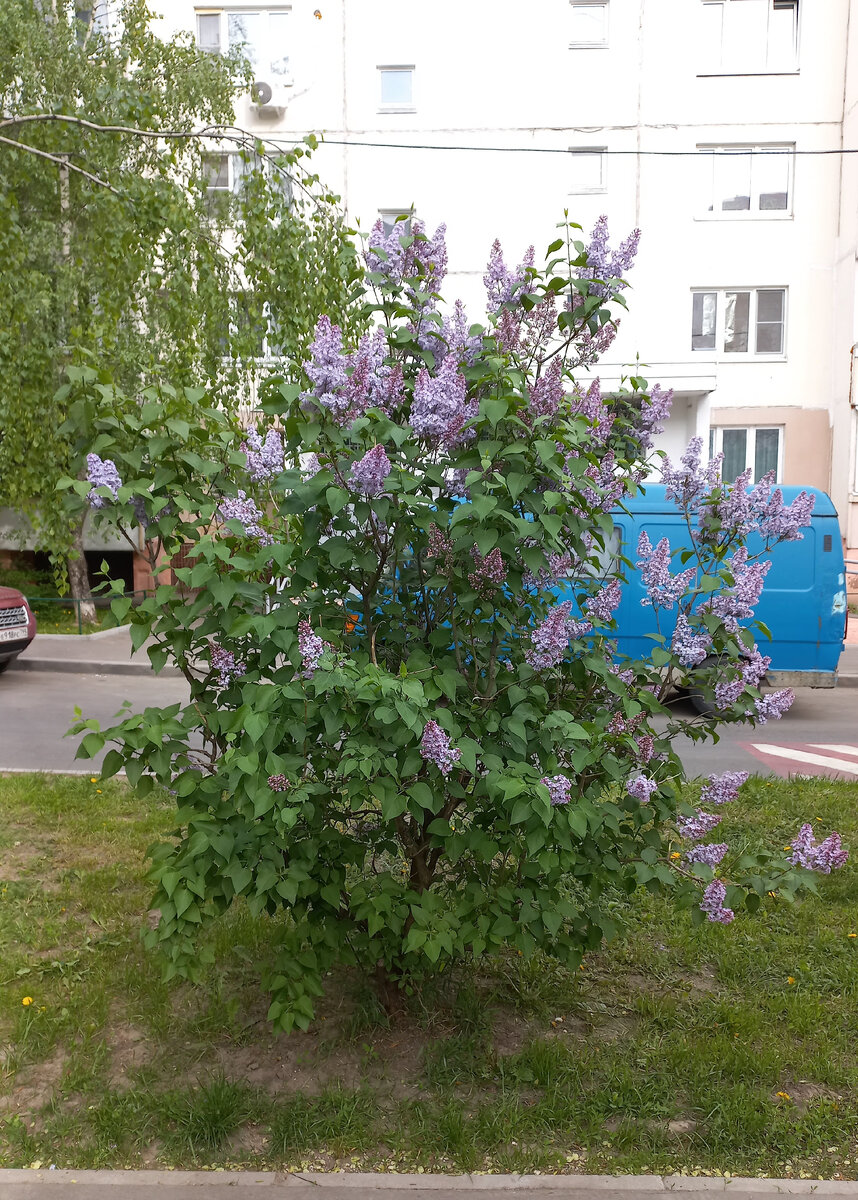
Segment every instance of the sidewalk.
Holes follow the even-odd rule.
[[[146,643],[132,658],[130,634],[127,626],[86,635],[38,634],[30,646],[13,664],[11,669],[96,674],[127,674],[152,675],[152,670],[148,657]],[[850,621],[846,646],[840,658],[838,687],[858,687],[858,617]],[[181,673],[175,668],[167,667],[159,674],[163,677],[177,677]]]
[[[147,651],[147,642],[133,656],[129,628],[124,626],[83,635],[67,634],[37,634],[30,646],[13,663],[10,670],[46,671],[104,675],[108,674],[153,675]],[[164,677],[177,677],[181,673],[175,668],[167,667],[159,674]]]
[[[673,1195],[693,1200],[702,1194],[731,1196],[739,1200],[769,1200],[774,1195],[858,1198],[858,1183],[843,1181],[672,1176],[500,1175],[451,1176],[411,1174],[313,1173],[222,1171],[215,1172],[27,1170],[0,1170],[0,1200],[28,1200],[35,1195],[72,1196],[77,1200],[101,1200],[112,1186],[121,1200],[152,1200],[159,1191],[181,1199],[182,1192],[194,1200],[245,1200],[252,1196],[283,1196],[293,1200],[308,1200],[321,1189],[329,1191],[329,1200],[362,1200],[365,1196],[383,1200],[400,1200],[422,1194],[425,1200],[462,1200],[463,1193],[476,1192],[485,1200],[495,1196],[501,1200],[528,1199],[535,1194],[542,1200],[584,1200],[592,1195],[600,1200],[648,1200]]]

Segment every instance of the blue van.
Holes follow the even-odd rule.
[[[757,639],[761,652],[772,658],[768,681],[773,687],[834,687],[845,635],[847,615],[844,554],[836,509],[828,495],[815,488],[781,487],[785,503],[790,504],[802,489],[816,497],[810,526],[803,530],[802,540],[779,543],[766,556],[772,562],[754,615],[771,631],[771,643],[759,632]],[[645,530],[653,546],[663,537],[668,537],[672,551],[691,547],[688,526],[673,502],[665,498],[665,485],[647,484],[638,495],[625,501],[627,512],[617,508],[612,514],[618,541],[615,548],[633,563],[637,560],[637,545],[640,532]],[[676,621],[676,610],[659,613],[660,630],[656,629],[654,610],[641,604],[646,592],[640,573],[629,570],[621,604],[615,613],[619,655],[646,659],[654,643],[645,635],[660,632],[669,639]],[[750,554],[758,553],[763,545],[756,535],[747,542]],[[674,570],[682,569],[678,558]]]

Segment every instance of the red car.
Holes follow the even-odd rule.
[[[4,671],[10,664],[32,641],[36,632],[36,623],[35,618],[23,594],[16,589],[0,586],[0,674]]]

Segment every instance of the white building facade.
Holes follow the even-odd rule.
[[[858,113],[858,0],[577,0],[537,0],[526,7],[508,0],[436,0],[430,7],[405,0],[292,0],[291,4],[236,0],[206,5],[189,0],[162,0],[164,33],[185,29],[212,53],[240,43],[253,64],[258,87],[237,114],[240,125],[262,138],[287,143],[312,131],[326,139],[313,158],[314,169],[341,195],[349,218],[367,231],[377,218],[415,210],[431,228],[446,221],[450,265],[445,299],[462,299],[474,320],[483,317],[482,276],[494,237],[500,238],[508,262],[517,263],[531,242],[540,258],[567,210],[587,239],[598,215],[607,214],[614,244],[638,226],[643,234],[619,336],[597,372],[608,387],[640,358],[638,374],[675,390],[674,411],[660,445],[675,457],[696,433],[725,454],[725,476],[751,466],[755,476],[774,468],[780,483],[822,486],[835,501],[851,558],[858,560],[858,365],[852,370],[858,342],[858,154]]]

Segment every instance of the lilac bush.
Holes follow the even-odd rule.
[[[447,965],[511,952],[551,954],[571,968],[615,934],[622,903],[640,887],[671,893],[695,920],[725,923],[841,864],[846,854],[834,833],[818,844],[802,829],[789,860],[779,847],[748,854],[728,836],[708,842],[744,781],[742,772],[709,777],[696,804],[687,803],[674,737],[712,735],[721,721],[762,721],[786,710],[787,693],[764,694],[765,646],[756,644],[751,615],[766,578],[765,556],[748,554],[747,537],[759,535],[765,548],[802,534],[810,504],[787,505],[771,483],[729,485],[696,440],[664,479],[695,536],[683,561],[665,539],[633,545],[659,632],[644,659],[622,658],[613,639],[624,566],[611,551],[614,507],[634,494],[659,461],[651,446],[669,411],[670,394],[634,375],[615,391],[574,378],[613,338],[638,242],[637,231],[611,251],[604,219],[587,243],[565,224],[540,271],[530,250],[511,268],[496,243],[485,272],[488,318],[476,325],[460,304],[444,309],[439,291],[448,265],[442,225],[432,235],[416,220],[368,237],[366,328],[353,343],[322,313],[299,381],[274,377],[261,389],[262,420],[250,431],[235,429],[212,407],[187,434],[150,399],[159,439],[124,441],[108,418],[100,425],[89,480],[73,484],[124,529],[143,534],[154,572],[181,551],[176,578],[131,614],[136,645],[147,639],[155,666],[173,663],[189,682],[190,703],[133,717],[99,734],[88,722],[85,753],[111,742],[104,773],[122,770],[141,792],[159,782],[176,792],[181,833],[152,859],[160,922],[147,941],[164,952],[170,976],[193,976],[199,967],[198,929],[242,896],[254,915],[287,913],[278,930],[270,1018],[280,1028],[307,1027],[327,974],[337,962],[363,968],[389,993]],[[712,704],[690,723],[674,716],[671,697],[694,685]]]

